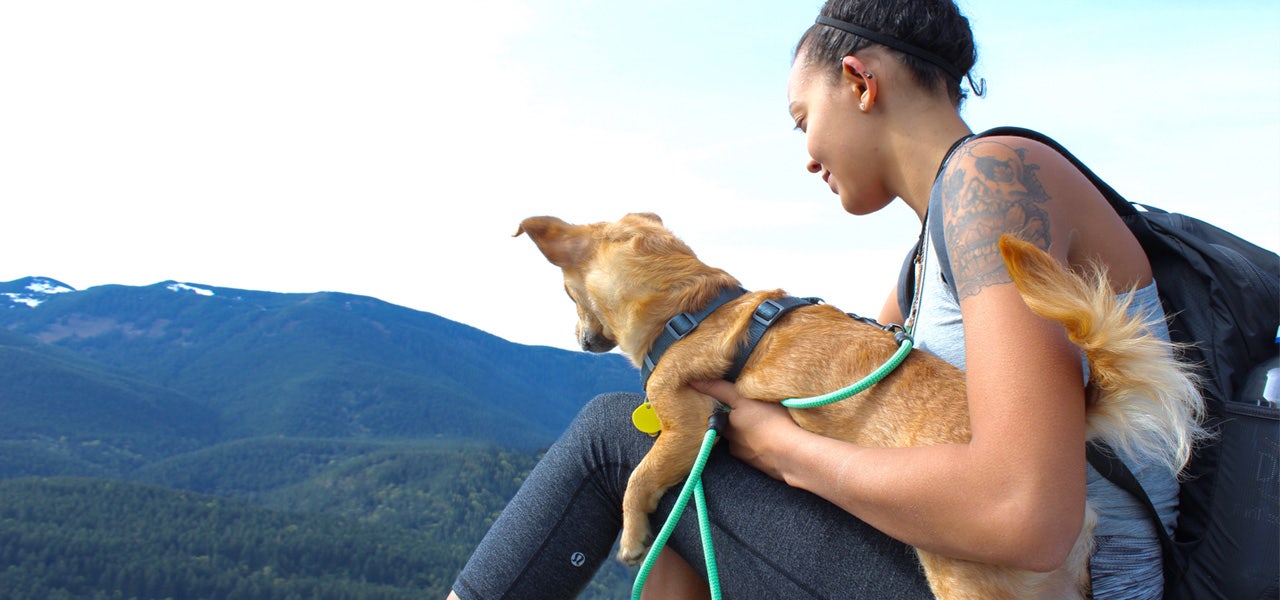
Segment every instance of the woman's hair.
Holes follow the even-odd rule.
[[[976,62],[976,49],[969,23],[951,0],[828,0],[821,10],[820,15],[849,23],[898,40],[932,53],[949,63],[959,73],[968,73]],[[875,43],[868,39],[828,25],[815,24],[804,33],[795,50],[795,57],[813,65],[827,67],[834,78],[839,76],[838,64],[841,59]],[[926,88],[944,85],[953,104],[958,107],[965,94],[961,87],[961,82],[934,64],[910,54],[893,50],[919,84]]]

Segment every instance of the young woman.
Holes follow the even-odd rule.
[[[1159,310],[1151,270],[1143,251],[1101,195],[1064,157],[1040,143],[1018,137],[967,138],[972,133],[960,117],[961,81],[977,60],[969,24],[950,0],[830,0],[798,44],[787,91],[792,115],[807,139],[808,171],[822,178],[849,214],[868,215],[899,199],[924,219],[943,219],[944,240],[928,238],[916,335],[917,346],[965,369],[973,438],[968,444],[892,449],[859,447],[800,430],[781,406],[739,397],[727,382],[705,382],[701,390],[732,407],[726,448],[717,449],[704,475],[726,596],[747,598],[930,597],[910,545],[953,557],[1044,572],[1061,566],[1083,523],[1086,495],[1098,511],[1097,548],[1090,565],[1095,598],[1160,598],[1162,587],[1161,557],[1154,528],[1135,501],[1087,467],[1084,451],[1085,403],[1081,357],[1059,326],[1031,314],[1010,281],[994,243],[1002,233],[1017,233],[1075,269],[1096,261],[1106,264],[1113,289],[1136,289],[1135,305],[1142,310]],[[649,437],[633,429],[628,415],[640,401],[632,395],[605,395],[591,402],[540,463],[460,574],[451,597],[474,599],[570,597],[588,581],[596,565],[607,559],[619,526],[621,498],[629,473],[649,447]],[[663,554],[645,593],[662,598],[707,596],[695,520],[685,518]],[[1176,519],[1177,474],[1154,457],[1125,456],[1170,528]],[[953,271],[955,295],[939,275],[934,244],[944,244]],[[882,322],[902,322],[895,289],[881,316]],[[672,505],[672,492],[653,519],[659,526]],[[932,197],[941,214],[928,214]]]

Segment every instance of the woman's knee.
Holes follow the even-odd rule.
[[[644,401],[643,395],[631,393],[606,393],[595,397],[584,406],[553,448],[554,452],[568,452],[595,468],[605,465],[621,466],[628,470],[636,465],[652,445],[652,438],[634,428],[631,422],[631,412]]]
[[[598,430],[612,430],[620,425],[628,425],[630,421],[630,416],[634,409],[645,401],[644,395],[626,392],[613,392],[598,395],[589,401],[580,411],[574,421],[574,425],[580,423]]]

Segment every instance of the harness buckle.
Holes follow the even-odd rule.
[[[673,336],[675,340],[680,340],[697,327],[698,322],[693,316],[686,312],[678,314],[667,321],[665,327],[667,332]]]
[[[780,304],[772,300],[764,300],[755,310],[753,314],[753,320],[767,328],[771,326],[775,319],[784,312],[784,307]]]

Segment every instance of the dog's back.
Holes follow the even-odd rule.
[[[1152,320],[1130,313],[1130,295],[1117,295],[1107,284],[1104,270],[1096,267],[1087,279],[1073,273],[1030,243],[1008,235],[1000,239],[1000,248],[1011,277],[1028,307],[1035,313],[1063,324],[1070,340],[1082,350],[1090,366],[1088,398],[1088,436],[1131,453],[1135,451],[1157,458],[1176,473],[1186,464],[1194,441],[1205,434],[1199,425],[1203,409],[1194,374],[1185,364],[1176,360],[1177,346],[1152,334]],[[831,422],[880,423],[877,434],[860,433],[849,440],[862,444],[902,446],[965,441],[968,437],[967,410],[950,399],[953,390],[963,388],[963,374],[930,354],[914,352],[905,367],[865,393],[872,397],[818,411],[808,410],[791,411],[801,425],[829,436],[849,438],[849,431],[838,431]],[[782,338],[761,350],[778,354],[775,360],[754,357],[750,366],[781,363],[822,365],[822,374],[807,369],[802,375],[753,377],[756,373],[746,371],[740,389],[745,396],[775,400],[797,395],[818,395],[842,387],[884,362],[895,350],[890,335],[843,317],[834,307],[798,310],[786,327],[772,334]],[[858,353],[842,352],[840,348],[859,347]]]

